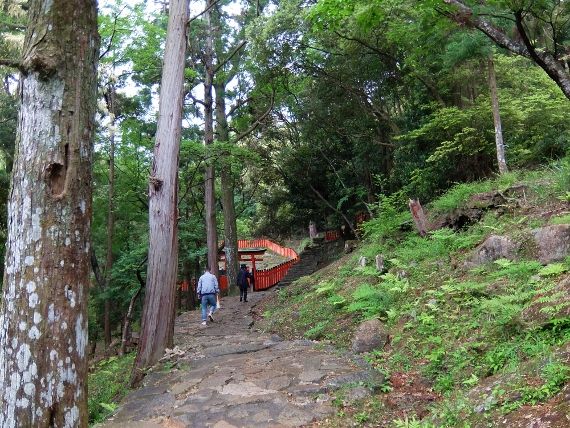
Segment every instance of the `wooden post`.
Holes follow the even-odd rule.
[[[427,233],[427,220],[424,212],[419,200],[415,199],[409,199],[409,208],[415,224],[419,232],[420,236],[424,237]]]
[[[311,239],[313,239],[317,237],[317,231],[316,224],[314,221],[310,221],[309,226],[309,235]]]

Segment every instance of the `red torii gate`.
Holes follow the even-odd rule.
[[[256,269],[256,262],[263,261],[263,256],[267,249],[265,248],[242,248],[238,250],[238,258],[240,262],[249,262],[251,265],[251,270],[254,277],[254,282],[253,291],[255,291]],[[219,251],[219,260],[224,262],[224,267],[224,274],[220,276],[220,287],[223,291],[228,289],[227,276],[225,272],[227,272],[227,261],[225,255],[225,248]]]

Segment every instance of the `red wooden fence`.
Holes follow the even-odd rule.
[[[270,268],[254,270],[254,284],[253,291],[258,291],[267,289],[273,286],[283,279],[290,267],[299,260],[299,256],[293,249],[281,246],[267,239],[256,239],[252,240],[238,240],[238,249],[251,248],[266,248],[275,253],[291,259],[276,266]],[[228,285],[227,276],[222,275],[219,282],[221,290],[227,290]]]
[[[298,259],[298,254],[294,250],[290,248],[284,247],[271,241],[267,239],[256,239],[252,240],[238,240],[238,249],[247,248],[266,248],[273,252],[282,256],[293,259]]]
[[[326,242],[335,241],[341,238],[341,234],[339,230],[327,230],[329,231],[325,231],[325,240]]]
[[[259,269],[255,271],[254,276],[254,291],[258,291],[267,289],[273,286],[283,279],[290,267],[297,262],[297,258],[293,260],[290,260],[280,264],[280,265],[265,269]]]

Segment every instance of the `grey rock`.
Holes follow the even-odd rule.
[[[369,397],[371,393],[370,389],[363,386],[358,386],[348,390],[344,399],[342,403],[346,406],[354,404],[357,401]]]
[[[376,269],[380,272],[384,272],[385,268],[384,261],[384,256],[380,254],[378,254],[377,256],[376,254],[375,261]]]
[[[356,332],[352,342],[352,350],[357,353],[369,352],[375,349],[382,349],[388,341],[389,335],[382,323],[378,319],[373,319],[361,323]]]
[[[564,260],[568,255],[570,250],[570,224],[561,224],[557,225],[552,225],[533,230],[532,233],[533,237],[538,249],[538,258],[541,263],[546,264],[553,262]]]
[[[469,268],[492,262],[499,259],[504,259],[513,260],[515,259],[520,248],[520,244],[514,242],[511,238],[507,236],[491,235],[480,245],[475,250],[465,263],[465,266]]]

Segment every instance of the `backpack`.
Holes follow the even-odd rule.
[[[242,269],[240,269],[238,273],[237,281],[237,285],[241,287],[246,287],[248,286],[247,277],[247,273]]]

